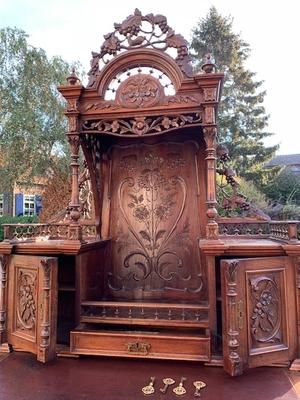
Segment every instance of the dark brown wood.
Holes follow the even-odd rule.
[[[226,199],[227,205],[238,204],[252,210],[248,218],[221,218],[217,216],[216,171],[232,180],[232,172],[224,161],[228,159],[225,147],[217,144],[217,127],[216,120],[224,75],[216,71],[210,55],[205,56],[201,73],[193,73],[186,41],[169,27],[165,16],[149,14],[144,16],[139,10],[116,26],[107,36],[99,52],[93,52],[88,86],[84,87],[73,72],[67,79],[67,84],[58,88],[67,103],[65,114],[69,124],[67,136],[70,145],[72,181],[69,205],[49,223],[5,226],[5,240],[0,245],[0,352],[12,345],[36,353],[42,362],[53,357],[54,341],[64,348],[63,354],[83,354],[204,361],[209,365],[222,365],[230,375],[239,375],[247,368],[265,364],[283,365],[300,356],[296,341],[299,336],[299,268],[300,246],[297,236],[298,222],[270,221],[251,207],[235,186],[232,197]],[[15,332],[17,274],[28,274],[28,288],[36,302],[42,302],[43,312],[38,309],[38,331]],[[79,161],[80,147],[84,153],[85,165],[80,174]],[[57,279],[54,265],[47,266],[49,255],[57,258]],[[216,156],[223,160],[223,168],[216,170]],[[21,257],[22,265],[16,268],[15,257]],[[173,59],[168,53],[171,48],[178,53]],[[267,332],[277,332],[266,341]],[[56,336],[53,330],[56,322],[58,327]],[[265,308],[264,320],[259,311]],[[49,324],[53,328],[49,337]]]

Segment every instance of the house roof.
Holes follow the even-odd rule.
[[[265,165],[266,168],[270,167],[281,166],[287,166],[300,165],[300,154],[291,154],[289,155],[278,155],[276,156],[267,163]]]

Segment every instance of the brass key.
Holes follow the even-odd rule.
[[[165,378],[163,379],[164,387],[159,389],[161,390],[160,391],[165,394],[167,392],[168,386],[172,385],[176,382],[171,378]]]
[[[146,386],[142,388],[142,392],[146,395],[149,395],[154,393],[155,392],[154,385],[155,377],[151,377],[150,380],[151,378],[149,385]]]
[[[186,390],[183,386],[183,382],[187,379],[184,377],[182,377],[178,387],[177,385],[177,387],[173,389],[173,391],[175,394],[181,396],[179,395],[184,395],[186,392]]]
[[[202,381],[197,381],[193,382],[193,384],[194,385],[196,389],[194,393],[194,396],[197,397],[201,397],[201,392],[200,394],[201,389],[205,387],[206,385],[206,383]]]

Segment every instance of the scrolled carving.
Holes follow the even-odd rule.
[[[251,333],[254,340],[263,343],[273,343],[280,340],[280,337],[278,336],[281,324],[280,290],[277,283],[273,278],[266,276],[259,276],[250,280],[253,309],[251,317],[252,320],[251,325]]]
[[[203,92],[204,101],[216,101],[217,97],[217,89],[215,88],[205,88],[204,87]]]
[[[77,112],[78,110],[78,100],[75,98],[70,98],[68,99],[67,100],[67,112]]]
[[[130,272],[114,277],[120,286],[109,283],[112,290],[126,290],[127,282],[135,281],[144,285],[147,279],[153,276],[159,279],[163,288],[168,288],[168,283],[178,279],[189,284],[182,290],[195,293],[201,289],[202,283],[199,278],[194,278],[192,283],[188,265],[184,264],[183,259],[177,249],[179,245],[189,251],[187,244],[189,237],[189,223],[187,219],[181,230],[176,229],[186,207],[187,189],[186,182],[180,175],[179,171],[186,164],[186,160],[178,153],[168,153],[166,157],[158,156],[152,153],[147,153],[140,162],[143,168],[138,165],[137,158],[132,155],[120,159],[120,167],[131,173],[135,170],[134,178],[127,175],[121,182],[118,192],[118,202],[122,215],[135,242],[135,248],[126,254],[123,263],[123,270]],[[127,238],[122,239],[122,234],[118,240],[120,252]],[[177,174],[167,175],[166,171],[172,172],[178,170]]]
[[[93,131],[120,136],[130,136],[134,135],[138,136],[158,134],[164,132],[180,128],[185,126],[200,125],[201,123],[201,115],[198,113],[195,114],[153,117],[138,117],[125,119],[105,120],[94,121],[88,120],[83,123],[82,127],[83,131]]]
[[[80,139],[78,135],[77,134],[71,135],[73,134],[68,134],[67,136],[69,144],[70,144],[71,150],[72,155],[73,155],[77,156],[79,151],[80,141]]]
[[[116,97],[116,101],[121,105],[128,108],[138,108],[151,107],[158,104],[164,96],[164,91],[162,86],[159,81],[150,75],[142,74],[132,76],[125,80],[119,87],[117,91]]]
[[[16,324],[18,329],[29,331],[34,331],[36,324],[37,302],[36,304],[37,294],[37,272],[20,268],[17,275],[17,290],[16,309],[17,319]]]
[[[165,16],[149,14],[143,16],[137,8],[133,15],[128,16],[121,24],[114,24],[115,30],[104,36],[105,40],[102,45],[99,53],[92,52],[91,68],[88,74],[89,78],[88,86],[93,86],[97,76],[100,71],[99,62],[101,61],[104,65],[108,63],[111,58],[117,55],[121,51],[147,47],[161,51],[165,51],[170,48],[177,48],[177,56],[175,60],[185,75],[192,76],[192,71],[191,58],[188,52],[188,43],[181,34],[176,34],[173,29],[169,27]]]

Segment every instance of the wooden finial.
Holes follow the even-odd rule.
[[[215,65],[213,61],[212,57],[210,53],[209,53],[205,55],[203,65],[202,63],[201,69],[206,73],[210,73],[214,72],[215,68]]]
[[[75,84],[79,82],[79,79],[76,74],[75,67],[73,67],[72,70],[71,76],[67,77],[67,82],[68,80],[69,85],[77,85]]]

